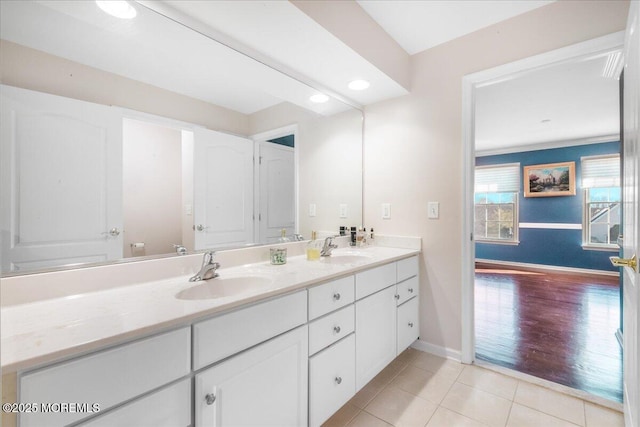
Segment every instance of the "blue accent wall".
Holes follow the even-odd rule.
[[[557,223],[582,224],[583,214],[584,191],[581,186],[581,157],[620,153],[620,141],[611,142],[515,153],[477,157],[475,166],[483,166],[510,163],[520,163],[520,171],[522,175],[522,166],[574,161],[576,166],[576,196],[568,196],[524,198],[522,176],[520,182],[519,205],[519,223]],[[483,259],[558,266],[610,271],[619,271],[610,264],[609,257],[616,254],[610,251],[586,250],[582,248],[582,230],[544,229],[519,228],[519,245],[511,245],[476,242],[476,258]]]

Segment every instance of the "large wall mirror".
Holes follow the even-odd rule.
[[[310,101],[318,91],[189,27],[136,3],[136,18],[124,20],[106,14],[92,1],[2,1],[0,13],[1,153],[0,162],[2,276],[170,255],[214,248],[227,248],[276,242],[282,229],[309,239],[312,230],[336,234],[341,225],[352,226],[362,223],[362,112],[331,97],[323,104]]]

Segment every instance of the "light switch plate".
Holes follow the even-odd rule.
[[[309,217],[315,217],[316,215],[316,204],[309,204]]]
[[[339,217],[342,218],[347,218],[347,204],[340,204],[339,207]]]
[[[390,207],[390,203],[383,203],[382,206],[382,219],[390,219],[391,217]]]
[[[428,202],[428,218],[431,219],[438,219],[439,217],[439,202]]]

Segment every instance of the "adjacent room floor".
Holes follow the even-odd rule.
[[[618,402],[622,402],[622,351],[614,335],[620,324],[620,299],[618,277],[511,270],[488,265],[476,264],[475,301],[476,357],[482,360],[561,384]]]
[[[622,413],[560,392],[479,367],[449,360],[410,348],[399,356],[324,424],[325,427],[386,427],[390,426],[417,427],[487,426],[504,427],[553,426],[622,427],[624,422]]]

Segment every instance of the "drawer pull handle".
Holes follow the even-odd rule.
[[[333,298],[333,299],[337,301],[340,300],[341,296],[340,293],[334,293]]]
[[[207,405],[211,405],[215,402],[216,398],[215,394],[211,393],[210,393],[205,396],[205,400],[207,404]]]
[[[340,326],[335,326],[333,329],[336,334],[340,333],[341,329]]]
[[[413,322],[409,322],[408,325],[408,326],[412,328],[414,326]]]
[[[342,378],[341,377],[337,377],[336,376],[335,381],[338,385],[341,384],[342,380]]]
[[[408,288],[408,292],[411,293],[413,293],[414,289],[413,291],[413,288]]]
[[[399,300],[400,299],[400,295],[398,294],[397,294],[393,296],[396,298],[394,299]]]

